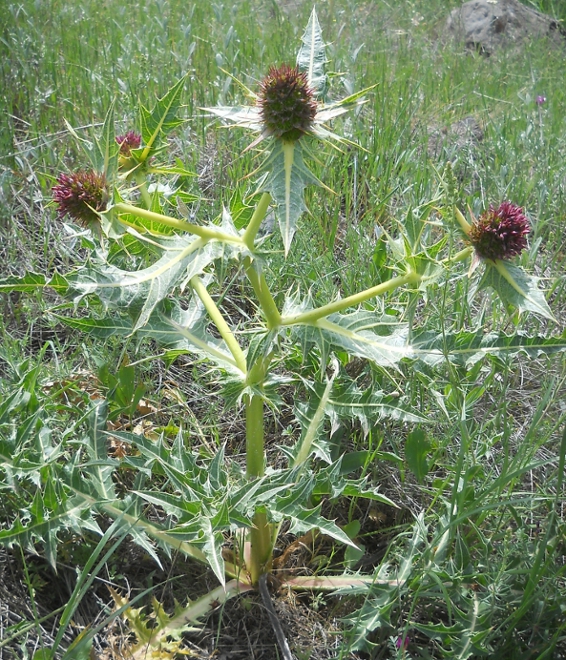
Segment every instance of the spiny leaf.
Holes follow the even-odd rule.
[[[217,242],[204,243],[201,239],[183,236],[176,239],[174,244],[169,244],[159,260],[147,268],[137,271],[127,271],[108,264],[86,266],[71,278],[72,287],[78,299],[85,295],[96,294],[105,307],[128,309],[130,313],[135,312],[137,317],[133,326],[134,332],[146,324],[157,304],[172,292],[174,288],[194,275],[199,273],[218,256],[220,247]]]
[[[412,355],[412,349],[407,344],[407,327],[388,316],[380,316],[370,311],[355,311],[348,314],[334,314],[306,325],[292,325],[293,335],[302,344],[303,352],[307,352],[310,345],[317,344],[324,355],[332,350],[346,351],[352,356],[364,357],[382,366],[394,366],[403,358]],[[296,295],[290,295],[286,301],[283,313],[283,317],[291,317],[308,311],[313,308],[308,298],[301,299]]]
[[[320,433],[322,428],[322,423],[325,415],[334,381],[339,371],[336,363],[332,377],[328,379],[322,392],[319,391],[319,396],[311,396],[309,408],[305,415],[296,415],[302,421],[303,430],[294,462],[294,466],[303,464],[309,457],[313,444]]]
[[[105,174],[107,179],[111,181],[113,179],[118,167],[118,156],[120,148],[115,139],[114,122],[114,108],[115,102],[113,101],[110,106],[106,115],[100,138],[95,141],[95,151],[98,163],[96,169]]]
[[[290,524],[289,533],[299,535],[318,529],[324,534],[334,539],[347,546],[358,547],[337,524],[323,517],[320,513],[321,505],[311,509],[304,508],[291,503],[283,506],[278,506],[277,511],[284,514],[285,519],[289,520]]]
[[[476,332],[466,331],[455,333],[442,333],[424,332],[416,334],[412,343],[413,352],[414,356],[430,365],[440,364],[448,360],[453,363],[469,367],[488,355],[494,355],[513,356],[519,354],[524,354],[531,358],[536,358],[542,355],[550,355],[566,351],[566,332],[556,337],[531,336],[519,331],[512,335],[494,332],[485,334],[482,330]]]
[[[283,241],[286,256],[289,251],[299,217],[306,209],[303,192],[305,187],[310,184],[321,185],[317,178],[310,172],[304,163],[300,142],[284,142],[279,140],[274,143],[272,152],[262,166],[268,173],[263,186],[263,190],[270,192],[277,205],[276,212]]]
[[[224,585],[225,581],[224,568],[224,561],[222,555],[222,546],[224,542],[223,532],[213,529],[211,521],[207,516],[201,519],[201,527],[205,541],[202,548],[210,566],[221,584]]]
[[[47,557],[52,566],[56,568],[57,542],[57,534],[60,530],[71,529],[79,533],[86,529],[102,534],[94,521],[89,507],[82,498],[72,498],[60,497],[55,508],[47,507],[40,489],[38,489],[31,504],[27,517],[23,519],[16,519],[11,528],[0,530],[0,545],[10,547],[16,545],[35,553],[35,544],[39,542],[45,544]]]
[[[160,135],[164,136],[184,121],[176,116],[178,110],[180,106],[180,97],[185,81],[185,77],[183,77],[168,91],[166,95],[159,100],[151,111],[147,110],[144,106],[140,104],[140,124],[143,141],[145,145],[141,158],[142,161],[146,161],[151,152],[155,149],[155,145]]]
[[[135,331],[137,339],[153,339],[166,349],[182,353],[188,352],[211,360],[219,367],[237,375],[241,374],[224,342],[207,332],[208,319],[203,305],[193,296],[186,310],[175,300],[167,299],[160,302],[150,316],[145,325]],[[114,336],[128,337],[134,333],[134,323],[130,316],[113,314],[112,317],[97,318],[93,317],[72,318],[56,314],[51,314],[58,320],[68,326],[100,339],[107,339]]]
[[[228,122],[233,123],[240,127],[247,128],[257,131],[262,131],[262,124],[257,107],[237,106],[218,106],[214,107],[205,108],[206,111]]]
[[[326,56],[325,53],[325,45],[322,37],[322,33],[315,8],[313,8],[305,31],[301,39],[303,44],[301,47],[297,56],[297,67],[306,73],[309,85],[315,92],[316,96],[324,98],[327,90],[327,77],[325,73]]]
[[[523,269],[506,261],[498,260],[493,264],[486,262],[486,270],[478,286],[479,290],[489,287],[494,288],[507,309],[515,307],[520,310],[530,311],[556,322],[555,318],[547,303],[543,293],[538,287],[538,279],[525,273]]]
[[[108,412],[108,401],[102,401],[93,407],[88,416],[89,430],[86,440],[87,450],[90,460],[86,467],[90,474],[92,483],[95,487],[100,498],[106,500],[115,500],[115,489],[112,475],[114,470],[117,466],[118,462],[109,458],[107,449],[108,439],[106,432],[106,428]]]

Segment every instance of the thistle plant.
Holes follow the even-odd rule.
[[[58,176],[57,183],[53,188],[53,197],[58,206],[57,210],[59,219],[63,219],[68,215],[77,222],[87,227],[98,224],[99,220],[99,213],[105,210],[108,200],[108,190],[104,174],[92,171],[79,171],[70,175],[62,173]]]
[[[173,440],[164,435],[155,441],[139,434],[107,430],[108,404],[100,401],[89,414],[89,433],[68,466],[52,460],[42,472],[35,513],[49,509],[57,524],[101,531],[94,514],[109,515],[129,528],[134,539],[159,561],[155,543],[166,552],[176,550],[210,566],[222,587],[166,625],[183,625],[215,601],[256,586],[261,578],[273,571],[274,548],[283,522],[289,534],[320,532],[340,544],[356,548],[356,543],[340,525],[322,514],[321,500],[343,496],[369,499],[391,506],[397,505],[358,475],[368,457],[361,451],[347,461],[330,449],[330,433],[347,420],[358,420],[363,428],[381,418],[424,424],[428,420],[403,393],[391,393],[347,379],[343,368],[352,357],[367,360],[379,371],[406,368],[420,360],[429,364],[478,358],[478,353],[541,350],[540,340],[518,346],[504,334],[482,345],[483,333],[471,334],[452,356],[446,349],[447,333],[432,333],[380,312],[375,299],[420,295],[449,281],[466,260],[472,262],[473,292],[493,288],[508,308],[554,319],[536,279],[513,262],[527,246],[529,223],[523,210],[509,201],[489,207],[478,219],[467,219],[447,195],[434,225],[444,233],[431,232],[428,217],[436,206],[423,204],[422,216],[398,224],[396,235],[385,233],[390,264],[389,277],[365,290],[318,305],[302,290],[280,291],[270,282],[269,261],[259,229],[270,210],[276,214],[286,257],[290,252],[305,209],[304,190],[307,185],[322,186],[323,194],[331,194],[307,166],[313,142],[331,140],[339,147],[353,143],[333,132],[326,123],[365,103],[371,87],[338,101],[328,101],[325,47],[317,17],[313,10],[295,63],[272,65],[256,91],[245,89],[251,101],[247,106],[206,108],[207,113],[236,129],[249,129],[259,134],[245,150],[262,149],[253,192],[238,184],[239,199],[246,200],[249,221],[239,229],[234,220],[235,208],[226,208],[214,222],[189,221],[176,210],[199,197],[186,191],[193,173],[179,161],[169,163],[167,136],[187,119],[180,117],[185,79],[179,80],[151,110],[140,104],[138,128],[114,135],[114,107],[109,108],[101,134],[85,147],[92,168],[59,176],[52,192],[59,220],[71,220],[93,231],[78,233],[91,254],[86,263],[71,273],[49,277],[32,274],[0,281],[0,290],[30,291],[48,285],[83,311],[79,319],[53,309],[59,320],[102,341],[110,337],[152,339],[172,358],[186,352],[214,368],[226,402],[241,416],[246,428],[245,467],[221,447],[213,456],[193,455],[182,428]],[[265,447],[266,409],[277,415],[282,405],[279,388],[290,379],[300,381],[309,398],[294,409],[300,435],[294,444],[283,448],[278,466],[267,464]],[[229,290],[218,263],[233,262],[252,292],[255,316],[235,320],[224,312],[219,301]],[[18,523],[0,533],[0,543],[28,546],[48,539],[54,561],[53,537],[58,527]],[[375,584],[376,576],[348,575],[284,578],[291,588],[334,588]],[[311,379],[286,372],[289,354],[297,351],[319,362]],[[126,269],[121,255],[133,245],[151,263],[138,271]],[[110,435],[136,451],[109,458],[106,443]],[[124,495],[112,477],[121,469],[133,473],[131,490]],[[163,511],[165,520],[160,525],[144,515],[150,503]],[[164,487],[157,492],[148,485],[152,474],[159,474]],[[167,198],[156,183],[165,178],[172,182]],[[450,190],[450,171],[443,184]],[[545,350],[563,350],[560,343]]]

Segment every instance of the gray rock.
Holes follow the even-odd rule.
[[[522,4],[517,0],[470,0],[450,13],[445,26],[445,34],[459,41],[464,41],[467,47],[475,49],[484,54],[488,55],[501,46],[517,44],[536,37],[546,37],[557,44],[566,45],[565,32],[556,20]]]
[[[440,157],[443,150],[456,153],[466,149],[472,149],[478,146],[483,139],[484,135],[482,128],[476,119],[472,116],[467,116],[460,120],[453,123],[449,126],[430,126],[428,129],[428,156],[435,159]]]

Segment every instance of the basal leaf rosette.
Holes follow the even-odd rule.
[[[58,176],[56,185],[52,188],[53,198],[57,205],[57,213],[59,220],[69,216],[83,226],[92,229],[97,229],[100,223],[100,213],[105,211],[110,197],[108,185],[104,174],[91,170],[80,170],[74,173],[68,174],[63,173]]]

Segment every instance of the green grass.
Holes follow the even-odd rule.
[[[347,515],[337,507],[342,522],[361,521],[363,544],[370,550],[382,534],[388,542],[374,569],[386,572],[386,564],[407,571],[403,589],[378,588],[345,611],[347,635],[336,657],[409,658],[394,644],[398,635],[409,634],[412,657],[449,658],[560,659],[566,655],[566,593],[564,488],[564,409],[566,365],[563,357],[487,358],[471,366],[388,373],[364,367],[363,377],[377,387],[409,394],[413,404],[432,419],[417,457],[407,451],[407,428],[392,423],[350,428],[343,446],[384,452],[381,460],[365,465],[368,477],[403,508],[405,517],[385,510],[385,528],[372,529],[362,503],[350,502]],[[362,2],[329,0],[317,8],[328,44],[335,95],[377,84],[359,114],[334,125],[363,149],[317,151],[316,173],[337,194],[308,189],[310,214],[304,216],[288,263],[277,257],[268,274],[283,289],[298,285],[324,303],[339,289],[343,297],[384,278],[384,247],[375,239],[381,229],[392,233],[412,209],[424,207],[433,221],[444,200],[442,174],[446,159],[452,160],[462,207],[478,212],[507,198],[525,207],[533,223],[530,252],[522,257],[522,266],[543,278],[559,327],[529,316],[519,329],[558,335],[566,318],[564,280],[565,235],[566,127],[563,53],[540,41],[487,59],[436,39],[444,16],[460,3],[453,1]],[[253,156],[237,157],[250,140],[247,134],[220,129],[200,108],[245,100],[235,78],[253,89],[269,65],[291,58],[312,6],[250,0],[234,3],[138,2],[9,2],[0,38],[0,258],[3,273],[66,271],[81,260],[81,245],[64,234],[49,201],[55,175],[79,166],[82,159],[65,121],[87,137],[101,124],[110,101],[117,100],[118,131],[133,127],[138,96],[149,106],[186,72],[190,73],[183,100],[187,121],[175,134],[174,151],[196,169],[209,157],[215,183],[215,199],[198,211],[210,218],[229,202],[231,187],[253,167]],[[68,331],[44,312],[58,300],[14,295],[1,297],[0,402],[0,450],[4,461],[0,529],[33,504],[35,482],[14,491],[6,465],[13,446],[19,445],[22,471],[43,447],[60,445],[68,457],[84,432],[84,417],[94,391],[109,398],[116,417],[131,415],[136,425],[144,414],[127,405],[135,395],[129,384],[107,375],[135,362],[135,385],[143,382],[149,402],[160,410],[149,422],[169,432],[187,425],[195,445],[241,448],[241,428],[232,420],[219,424],[223,401],[217,392],[204,407],[204,384],[215,385],[203,366],[144,361],[157,351],[153,346],[115,343],[101,346]],[[489,295],[468,303],[468,283],[463,271],[459,279],[430,292],[426,303],[412,310],[410,297],[384,302],[385,310],[438,331],[482,326],[514,332],[514,323]],[[427,154],[427,136],[471,115],[481,126],[484,138],[477,146],[456,147],[448,140],[437,158]],[[72,582],[68,617],[91,586],[90,569],[69,530],[60,536],[64,562],[81,576]],[[14,637],[22,647],[49,627],[35,608],[27,633],[12,623],[0,645]],[[46,596],[39,583],[57,579],[42,565],[25,582],[33,603]],[[93,627],[105,618],[92,605],[104,601],[101,578],[83,608]],[[123,588],[123,564],[95,565],[93,574]],[[527,2],[565,22],[566,7],[562,0]],[[138,593],[152,586],[151,568],[134,587]],[[273,418],[273,435],[279,438],[285,421]],[[18,570],[35,566],[26,550]],[[91,540],[93,557],[104,557],[104,549]],[[276,253],[283,249],[276,236],[266,244]],[[548,101],[539,109],[533,100],[541,93]]]

